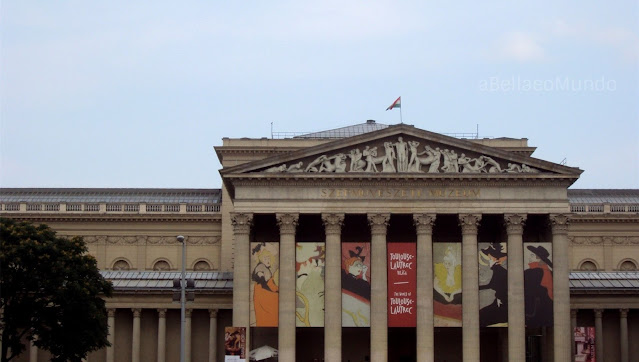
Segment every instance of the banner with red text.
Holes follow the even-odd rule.
[[[388,254],[387,258],[388,262],[388,286],[387,290],[388,306],[388,327],[416,327],[416,280],[417,276],[416,251],[416,243],[388,243],[387,248]]]

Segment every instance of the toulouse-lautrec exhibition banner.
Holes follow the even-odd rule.
[[[388,306],[388,327],[416,327],[416,258],[416,243],[388,243],[387,248],[388,254],[387,258],[388,262],[388,286],[387,290]]]

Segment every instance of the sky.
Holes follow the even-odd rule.
[[[323,0],[319,1],[22,1],[2,1],[0,8],[0,187],[104,187],[221,188],[220,164],[212,147],[221,145],[223,137],[271,137],[271,123],[274,132],[312,132],[362,123],[369,119],[386,124],[400,123],[399,110],[384,111],[400,95],[403,122],[437,133],[469,133],[479,130],[479,137],[528,138],[530,146],[538,147],[533,156],[585,170],[572,188],[639,188],[639,3],[635,0],[603,1],[432,1]]]

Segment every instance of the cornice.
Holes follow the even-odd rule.
[[[138,214],[132,215],[108,214],[84,215],[71,215],[36,213],[2,213],[1,216],[15,220],[20,221],[63,222],[155,222],[202,222],[221,221],[221,214],[197,215],[189,214],[185,215],[181,214],[169,215],[158,215],[146,214],[142,215]]]
[[[366,186],[389,187],[389,182],[404,186],[449,186],[453,185],[458,186],[507,186],[556,186],[567,187],[575,181],[575,177],[563,175],[541,175],[537,174],[523,175],[505,175],[483,174],[475,175],[463,174],[439,174],[435,175],[417,174],[385,174],[377,173],[373,174],[359,173],[333,174],[314,174],[295,175],[275,174],[270,175],[260,174],[241,174],[224,176],[235,186],[335,186],[335,182],[341,182],[340,186]]]
[[[578,214],[571,214],[571,224],[582,223],[639,223],[639,214],[624,215],[622,214],[606,214],[603,213],[599,214],[590,215]]]

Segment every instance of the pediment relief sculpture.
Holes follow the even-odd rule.
[[[325,154],[307,162],[301,161],[291,164],[283,164],[262,170],[262,172],[273,173],[343,173],[347,172],[384,173],[539,173],[540,171],[529,166],[524,163],[499,162],[491,157],[482,154],[471,156],[469,151],[456,150],[452,148],[445,148],[433,145],[423,144],[417,140],[406,140],[402,137],[398,137],[396,142],[387,140],[381,145],[365,145],[363,149],[355,148],[334,154]]]

